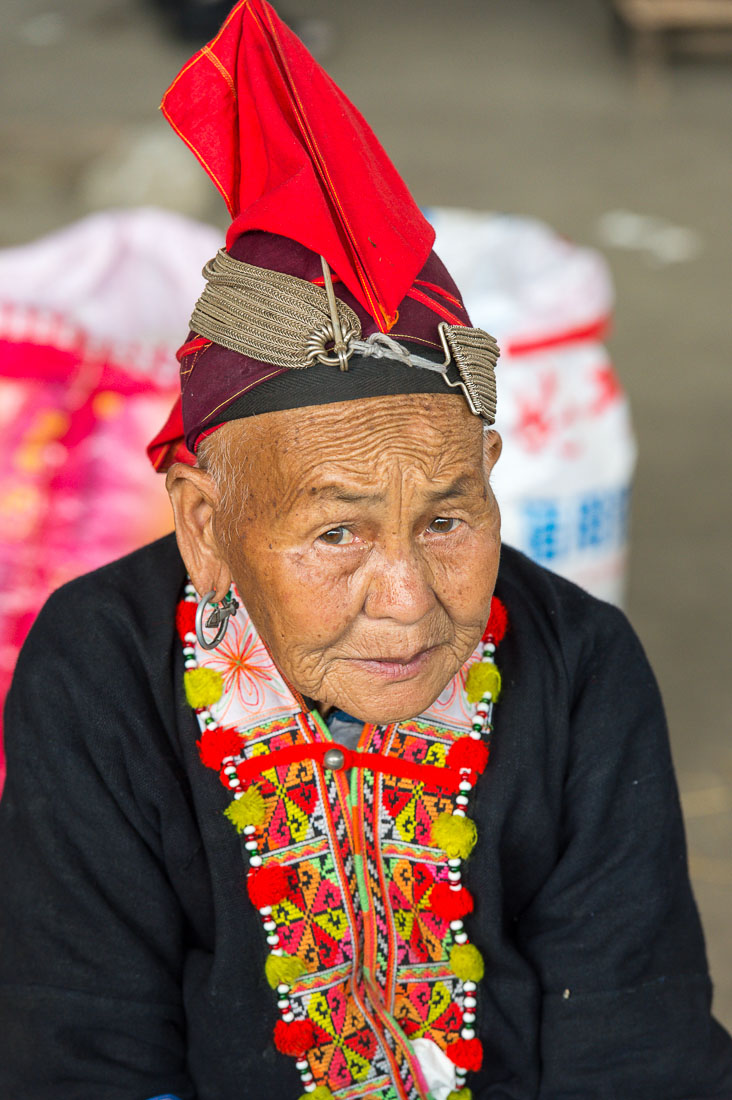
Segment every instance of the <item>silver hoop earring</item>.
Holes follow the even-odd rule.
[[[203,620],[206,607],[211,602],[216,590],[210,590],[199,601],[196,613],[195,629],[197,640],[201,647],[207,650],[212,650],[220,644],[226,633],[230,617],[236,614],[239,608],[239,604],[235,599],[222,603],[220,607],[215,606],[204,626],[211,628],[219,627],[213,640],[208,641],[204,635],[203,630],[204,625]]]

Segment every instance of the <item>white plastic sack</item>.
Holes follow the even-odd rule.
[[[504,452],[494,474],[494,486],[501,509],[504,541],[525,552],[528,556],[609,601],[622,605],[626,573],[629,496],[636,455],[628,402],[602,342],[610,321],[613,299],[610,275],[601,255],[563,239],[542,223],[528,218],[436,208],[426,211],[437,232],[436,250],[460,288],[473,324],[492,333],[499,341],[497,426],[504,439]]]
[[[186,336],[188,320],[204,284],[201,268],[223,243],[223,234],[212,227],[158,208],[111,210],[85,218],[57,232],[26,245],[0,250],[0,337],[69,343],[83,339],[92,350],[100,348],[106,357],[160,383],[178,384],[178,367],[173,353]]]

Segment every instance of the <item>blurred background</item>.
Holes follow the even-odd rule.
[[[276,6],[368,119],[415,195],[436,223],[439,250],[464,291],[475,322],[496,331],[506,347],[498,382],[508,446],[497,481],[511,541],[625,606],[649,653],[664,693],[688,830],[691,872],[706,928],[719,1017],[732,1028],[732,715],[730,539],[732,524],[730,398],[732,394],[732,0],[397,0],[284,0]],[[217,246],[227,222],[219,195],[156,110],[162,93],[191,52],[213,34],[229,7],[215,0],[0,0],[3,34],[0,43],[0,421],[7,448],[0,484],[0,695],[39,600],[61,581],[171,528],[161,480],[147,468],[141,446],[167,413],[177,370],[171,349],[184,338],[202,263]]]

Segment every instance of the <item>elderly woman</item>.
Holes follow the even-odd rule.
[[[236,7],[219,36],[186,67],[163,101],[166,114],[221,188],[234,218],[225,249],[213,260],[181,354],[182,400],[150,450],[168,480],[177,533],[58,591],[43,610],[21,656],[7,714],[9,774],[2,810],[0,1096],[5,1100],[232,1100],[237,1097],[385,1100],[672,1100],[732,1097],[732,1041],[713,1019],[703,941],[686,871],[683,833],[661,704],[642,650],[622,615],[499,544],[499,512],[489,482],[501,445],[493,428],[495,343],[470,324],[457,289],[432,250],[431,232],[363,120],[261,0]]]

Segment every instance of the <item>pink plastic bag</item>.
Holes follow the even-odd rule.
[[[173,528],[163,479],[151,468],[144,448],[170,410],[178,385],[175,349],[185,338],[189,313],[202,287],[201,268],[221,244],[216,230],[158,210],[134,210],[96,215],[37,243],[0,253],[0,427],[6,459],[0,473],[0,699],[4,699],[20,645],[47,595],[62,583],[134,549]]]

